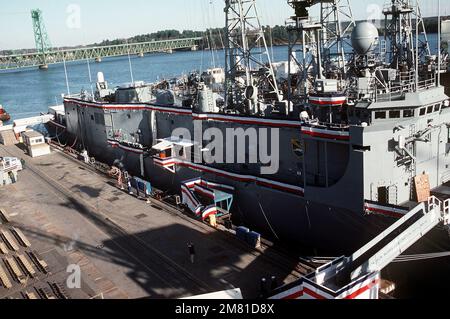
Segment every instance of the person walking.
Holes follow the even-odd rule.
[[[133,195],[131,180],[131,178],[127,171],[125,171],[124,174],[124,179],[126,183],[128,191],[128,193],[131,195]]]
[[[188,249],[190,257],[190,260],[193,265],[195,262],[195,257],[196,253],[194,244],[193,243],[189,243],[188,245]]]

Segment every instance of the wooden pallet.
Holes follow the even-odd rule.
[[[9,278],[1,265],[0,266],[0,279],[1,283],[4,287],[8,289],[12,288],[12,285],[9,279]]]
[[[1,235],[4,241],[8,246],[11,250],[16,251],[16,252],[19,251],[19,247],[17,243],[16,243],[14,239],[10,234],[9,232],[2,230],[1,233]]]
[[[39,299],[34,292],[28,292],[26,291],[22,293],[25,299],[33,299],[31,300]]]
[[[36,276],[36,272],[31,264],[26,258],[24,255],[19,255],[15,257],[18,262],[26,272],[27,272],[29,276],[33,278]]]
[[[26,277],[20,269],[15,261],[12,257],[6,257],[4,260],[5,264],[11,273],[19,283],[23,283],[22,284],[26,282]]]
[[[23,246],[27,248],[31,247],[31,244],[27,238],[20,229],[13,227],[12,231],[16,237],[22,245]]]
[[[5,209],[1,208],[0,209],[0,223],[9,223],[11,222],[10,218]]]
[[[2,242],[0,242],[0,254],[5,254],[3,255],[9,254],[7,246]]]
[[[48,264],[35,252],[27,252],[28,255],[32,262],[36,265],[39,270],[45,274],[47,274],[50,272],[49,269]]]
[[[39,295],[42,299],[56,299],[51,293],[49,289],[45,287],[46,288],[36,288],[37,291]]]
[[[56,283],[49,283],[50,286],[52,290],[55,295],[56,296],[60,299],[69,299],[68,295],[65,290],[61,285],[62,284]]]

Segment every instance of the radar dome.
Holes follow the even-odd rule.
[[[352,43],[353,49],[354,47],[355,52],[361,55],[365,55],[373,51],[378,44],[379,38],[379,34],[377,29],[372,23],[366,22],[362,22],[357,25],[354,29],[351,36]]]

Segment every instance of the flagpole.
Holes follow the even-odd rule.
[[[442,60],[441,53],[441,10],[440,12],[441,6],[441,0],[438,0],[438,86],[442,85],[441,84],[441,67],[442,63],[441,58]]]

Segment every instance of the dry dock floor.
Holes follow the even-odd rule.
[[[26,160],[25,169],[19,173],[18,183],[0,188],[0,208],[4,208],[10,215],[11,221],[0,226],[8,230],[15,227],[21,230],[31,243],[31,247],[17,252],[10,252],[11,256],[29,251],[37,252],[50,267],[49,274],[42,273],[24,283],[15,282],[10,273],[5,269],[12,282],[12,288],[8,289],[0,284],[0,297],[23,298],[25,292],[36,292],[39,286],[52,288],[51,283],[62,284],[70,298],[177,298],[233,288],[241,288],[245,298],[256,298],[260,294],[260,278],[275,275],[280,282],[291,282],[300,275],[295,269],[298,262],[268,249],[263,252],[253,250],[229,234],[219,232],[202,223],[154,204],[150,205],[117,189],[111,179],[93,171],[79,162],[55,150],[49,156],[33,159],[28,157],[18,146],[0,146],[0,156],[13,156]],[[81,270],[81,289],[68,289],[65,282],[71,274],[67,272],[67,265],[79,265]],[[197,253],[195,264],[190,263],[187,246],[187,242],[194,242]],[[4,267],[4,255],[0,253],[0,264]]]

